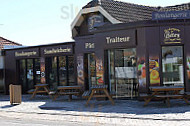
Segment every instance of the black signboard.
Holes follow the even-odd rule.
[[[73,48],[72,44],[68,44],[70,45],[64,45],[54,46],[50,46],[41,48],[41,55],[44,56],[49,56],[64,55],[69,55],[73,54]]]
[[[160,29],[160,33],[161,43],[164,44],[183,44],[184,42],[184,26],[167,26],[165,27],[161,27]]]
[[[180,19],[190,19],[190,11],[188,10],[186,11],[174,11],[160,12],[153,12],[152,15],[152,20],[165,20]]]
[[[18,58],[34,58],[32,57],[36,58],[34,57],[39,57],[39,52],[38,48],[31,48],[29,49],[24,49],[16,50],[14,53],[15,57]]]
[[[96,36],[94,41],[100,42],[98,43],[102,45],[102,47],[107,48],[123,48],[131,46],[135,46],[136,44],[136,30],[132,29],[128,30],[113,31],[108,33],[101,34],[103,33],[99,34],[96,35],[98,35],[97,38]]]

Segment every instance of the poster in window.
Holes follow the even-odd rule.
[[[97,59],[96,66],[97,74],[96,72],[97,76],[96,74],[97,80],[97,84],[104,84],[104,78],[103,80],[104,75],[102,74],[104,74],[103,65],[103,61],[101,59]]]
[[[83,57],[84,59],[83,55],[78,55],[77,58],[77,76],[78,74],[77,79],[79,85],[84,85],[84,67],[83,66],[84,64]]]
[[[40,60],[40,64],[41,78],[41,83],[46,83],[45,74],[45,58],[41,57]]]
[[[139,88],[144,87],[146,87],[146,70],[145,57],[141,57],[139,58],[138,59],[137,65],[138,73],[137,71],[138,75],[137,73],[138,76]]]
[[[149,72],[150,76],[149,74],[150,78],[150,86],[155,86],[160,85],[160,81],[159,66],[159,58],[157,57],[153,57],[149,59]]]
[[[190,82],[190,57],[187,57],[187,73],[188,79]]]

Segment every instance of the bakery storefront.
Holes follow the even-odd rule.
[[[153,7],[135,6],[135,4],[125,3],[122,2],[102,0],[101,3],[93,1],[84,6],[71,25],[72,29],[72,36],[75,41],[75,46],[77,69],[77,81],[79,85],[83,85],[85,90],[89,90],[91,86],[104,84],[108,86],[110,92],[116,92],[116,98],[121,98],[125,97],[132,98],[136,97],[141,93],[149,93],[149,86],[183,86],[186,91],[190,91],[190,51],[188,48],[190,44],[190,36],[188,35],[190,32],[190,19],[189,10],[179,11],[187,4],[171,7],[159,8]],[[169,11],[173,9],[178,11]],[[126,13],[126,9],[130,9]]]
[[[74,53],[73,49],[74,43],[69,43],[55,44],[49,45],[30,47],[26,47],[15,49],[9,49],[5,50],[5,81],[6,93],[8,93],[9,87],[8,89],[9,84],[17,84],[22,85],[22,92],[26,94],[28,90],[33,89],[35,84],[44,83],[48,83],[51,90],[58,88],[57,87],[57,86],[62,85],[76,85],[75,80],[74,69],[75,71],[74,64]]]
[[[190,36],[187,34],[190,32],[190,28],[189,21],[177,20],[172,22],[164,21],[161,22],[151,21],[111,25],[106,26],[97,28],[93,33],[93,35],[85,36],[80,36],[75,38],[76,44],[77,74],[78,85],[84,85],[86,91],[92,86],[104,84],[108,86],[110,92],[116,92],[116,97],[118,98],[127,97],[132,98],[137,97],[139,93],[149,92],[149,86],[183,86],[186,91],[190,91],[190,71],[190,62],[190,52],[188,48],[189,44]]]

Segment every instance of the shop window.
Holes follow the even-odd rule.
[[[55,89],[56,91],[57,86],[62,86],[75,85],[75,81],[74,64],[74,57],[72,56],[61,56],[57,57],[47,57],[46,60],[46,78],[47,82],[50,86],[51,89]]]
[[[162,66],[163,80],[163,84],[167,86],[175,86],[177,85],[184,86],[184,73],[183,68],[184,70],[183,61],[183,47],[181,46],[165,46],[167,47],[162,47]]]

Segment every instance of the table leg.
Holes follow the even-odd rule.
[[[36,87],[31,98],[31,99],[35,97],[36,94],[38,89],[40,88]]]
[[[144,102],[145,100],[144,106],[147,106],[148,104],[151,100],[151,98],[144,98]]]
[[[190,104],[187,98],[183,98],[186,103],[189,104]]]
[[[59,93],[57,92],[54,97],[53,99],[55,102],[56,99],[59,95]]]
[[[49,95],[50,90],[46,87],[44,87],[44,89],[50,97],[51,98],[52,98],[51,95]]]
[[[72,99],[72,95],[70,93],[68,101],[71,101]]]
[[[170,98],[168,96],[166,100],[167,102],[167,106],[170,107]]]
[[[106,94],[110,101],[111,101],[112,105],[114,105],[114,101],[113,100],[109,94],[107,90],[108,89],[104,89],[105,94]]]
[[[93,95],[95,91],[96,90],[92,90],[92,91],[87,101],[86,105],[88,105],[89,102],[93,96]]]

